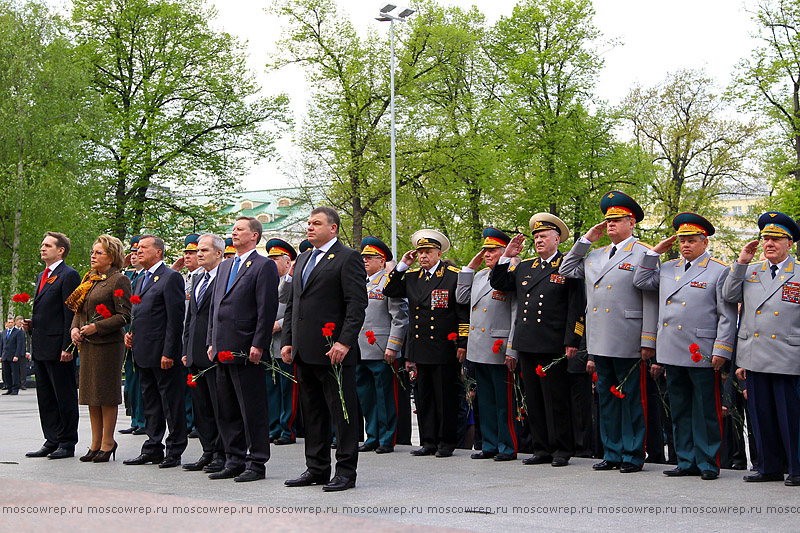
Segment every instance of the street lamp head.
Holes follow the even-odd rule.
[[[415,10],[410,8],[407,8],[400,12],[398,16],[401,18],[406,18],[411,15],[415,12]]]
[[[380,17],[375,17],[375,20],[384,22],[394,20],[390,17],[384,16],[378,16]]]
[[[382,13],[388,13],[395,9],[397,6],[393,4],[389,3],[385,5],[380,9],[381,14]]]

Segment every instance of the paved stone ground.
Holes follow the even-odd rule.
[[[565,468],[470,460],[468,451],[458,450],[453,458],[411,457],[408,446],[399,446],[392,455],[361,454],[357,488],[341,493],[323,493],[320,487],[285,489],[283,481],[304,471],[303,445],[273,446],[265,481],[241,484],[229,480],[211,481],[204,474],[173,469],[161,470],[154,466],[124,466],[121,460],[137,456],[144,436],[118,435],[118,459],[107,464],[81,464],[77,458],[57,461],[24,458],[25,452],[39,448],[42,442],[33,388],[16,396],[0,396],[0,526],[5,531],[82,530],[216,530],[223,525],[245,531],[279,526],[280,530],[309,531],[435,531],[429,526],[482,531],[617,531],[668,530],[740,531],[747,530],[800,531],[800,488],[785,487],[782,483],[748,484],[740,480],[743,473],[724,470],[719,480],[707,483],[697,478],[666,479],[661,473],[663,466],[647,465],[645,471],[635,474],[591,471],[591,459],[575,459]],[[83,454],[89,441],[88,413],[82,408],[78,453]],[[198,440],[191,439],[183,460],[194,461],[201,453]],[[42,506],[64,507],[66,516]],[[127,427],[128,418],[120,415],[118,428]]]

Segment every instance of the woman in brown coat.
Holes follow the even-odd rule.
[[[100,235],[94,243],[91,254],[91,270],[84,276],[83,281],[67,300],[67,305],[75,311],[71,332],[72,341],[80,349],[79,404],[88,406],[91,424],[92,440],[88,453],[79,459],[85,462],[107,462],[116,451],[117,445],[113,438],[119,405],[122,401],[121,394],[121,372],[125,350],[123,342],[124,326],[131,321],[131,285],[129,279],[120,272],[124,259],[124,247],[117,238],[107,235]]]

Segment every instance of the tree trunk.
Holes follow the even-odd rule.
[[[21,195],[24,184],[23,174],[24,168],[21,158],[17,166],[17,194],[20,199],[15,210],[14,221],[14,228],[11,260],[10,285],[10,290],[11,294],[16,294],[18,290],[20,253],[19,249],[20,245],[21,225]],[[7,318],[13,319],[14,315],[14,311],[13,306],[9,306]]]
[[[800,86],[796,81],[793,86],[793,106],[794,122],[793,126],[794,136],[794,144],[796,160],[795,161],[795,167],[792,172],[796,180],[800,180],[800,133],[797,126],[800,120]]]

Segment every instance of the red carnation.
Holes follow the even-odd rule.
[[[30,297],[27,293],[22,293],[18,296],[20,296],[20,302],[22,303],[26,303],[29,301]]]
[[[689,351],[693,354],[699,351],[699,347],[696,343],[692,343],[689,347]]]
[[[503,341],[499,338],[494,344],[492,349],[493,353],[498,354],[500,351],[503,344]]]
[[[18,294],[16,294],[12,296],[12,301],[18,303],[20,302],[20,295]]]
[[[376,343],[376,338],[373,331],[370,330],[365,333],[367,340],[370,345],[372,345]]]
[[[113,315],[112,314],[104,304],[100,304],[96,306],[96,312],[105,319],[109,318]]]
[[[322,330],[323,335],[326,337],[331,337],[333,334],[333,330],[329,328],[325,327],[323,327]]]
[[[449,334],[448,333],[447,339],[453,341],[455,341],[456,340],[458,336],[457,333],[453,332]]]
[[[324,326],[324,328],[326,328],[332,331],[336,330],[335,329],[335,323],[326,323]]]
[[[117,297],[122,297],[124,293],[125,292],[121,289],[116,289],[114,292],[114,296]]]
[[[536,374],[540,377],[544,377],[547,375],[546,374],[541,364],[536,367]]]
[[[697,352],[693,352],[691,359],[696,363],[700,362],[702,360],[702,356],[701,354]]]
[[[132,295],[130,298],[131,303],[133,304],[137,304],[141,303],[141,298],[137,295]]]
[[[592,382],[595,383],[596,383],[598,379],[597,374],[595,371],[592,375]]]
[[[196,388],[197,384],[192,374],[188,374],[187,379],[187,385],[191,388]]]
[[[233,361],[234,357],[231,351],[220,351],[218,355],[219,360],[222,362]]]

